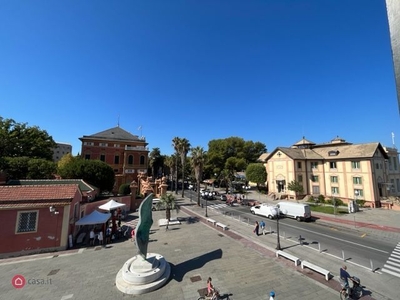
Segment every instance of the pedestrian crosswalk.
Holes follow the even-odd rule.
[[[400,243],[398,243],[394,250],[392,252],[389,258],[386,263],[382,269],[383,272],[399,277],[400,277]]]
[[[227,204],[223,203],[219,204],[213,204],[208,206],[208,208],[213,209],[220,209],[228,206]]]

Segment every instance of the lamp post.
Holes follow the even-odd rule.
[[[205,213],[205,217],[208,217],[207,209],[208,203],[208,195],[205,195],[206,199],[206,206]]]
[[[277,243],[276,250],[281,250],[280,242],[279,227],[279,218],[280,214],[279,207],[280,207],[278,203],[277,208]]]

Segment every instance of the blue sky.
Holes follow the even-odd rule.
[[[46,130],[55,141],[72,143],[74,155],[80,152],[81,144],[78,138],[118,126],[136,135],[144,134],[151,149],[157,147],[166,155],[173,153],[172,140],[175,136],[187,138],[192,146],[202,146],[207,150],[209,141],[234,136],[266,144],[268,152],[279,146],[289,146],[304,137],[317,143],[326,142],[338,135],[353,143],[380,142],[388,147],[392,145],[391,132],[400,138],[399,119],[386,9],[384,0],[227,0],[55,1],[26,1],[0,0],[0,116]]]

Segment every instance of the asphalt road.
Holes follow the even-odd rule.
[[[396,245],[394,242],[367,235],[360,235],[360,232],[346,228],[346,229],[336,226],[335,227],[324,224],[318,223],[318,220],[310,222],[297,222],[296,220],[283,218],[279,222],[280,235],[287,239],[294,240],[300,243],[300,241],[305,245],[313,247],[338,258],[344,258],[365,267],[371,267],[375,270],[381,269],[386,262]],[[221,212],[233,215],[250,224],[254,224],[256,220],[264,219],[266,223],[266,227],[267,231],[277,232],[277,224],[276,220],[272,220],[259,216],[252,215],[248,206],[224,206],[225,202],[218,200],[200,200],[203,205],[208,205],[208,210],[211,207],[219,209]],[[188,197],[192,196],[193,201],[197,202],[197,196],[195,192],[189,191],[185,191]]]

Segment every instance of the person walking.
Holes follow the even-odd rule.
[[[257,220],[255,223],[255,227],[253,231],[258,237],[259,235],[259,223]]]
[[[103,231],[100,231],[98,235],[99,245],[103,245]]]
[[[93,244],[94,246],[94,241],[95,235],[93,227],[90,232],[89,239],[91,247]]]
[[[275,292],[273,291],[270,292],[270,296],[269,300],[275,300]]]
[[[264,236],[265,234],[265,227],[266,225],[264,221],[262,220],[261,219],[260,225],[261,231]]]

